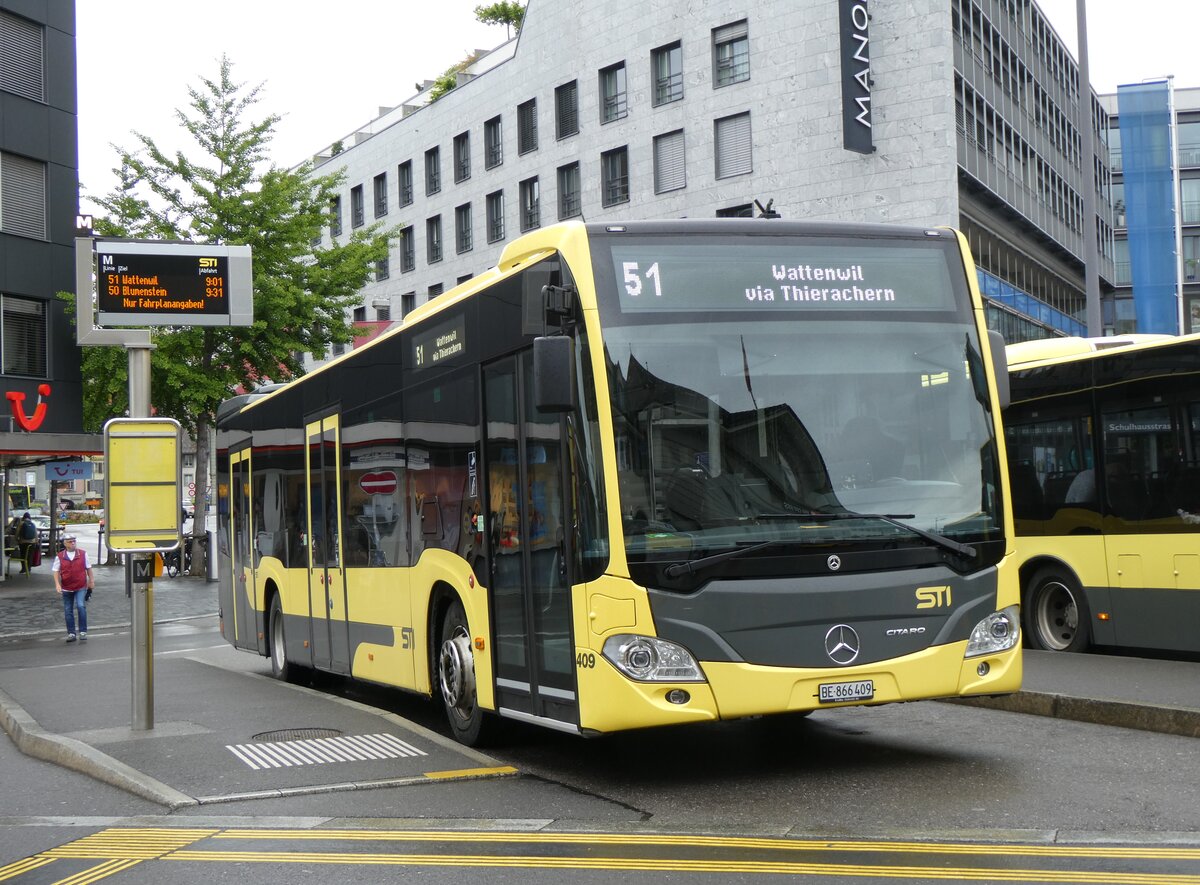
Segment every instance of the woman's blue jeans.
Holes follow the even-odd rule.
[[[63,591],[62,594],[67,633],[72,634],[76,633],[76,623],[75,610],[78,609],[78,622],[80,632],[87,632],[86,599],[87,589],[75,591]]]

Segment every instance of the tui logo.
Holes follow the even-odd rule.
[[[9,401],[12,414],[21,428],[28,432],[36,431],[42,424],[47,411],[47,403],[43,402],[43,397],[48,397],[52,391],[49,384],[43,383],[38,386],[38,400],[32,417],[26,416],[23,405],[26,395],[22,392],[10,391],[5,394]]]

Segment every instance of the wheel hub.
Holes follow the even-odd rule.
[[[460,628],[455,634],[444,642],[441,648],[439,669],[442,694],[448,707],[458,710],[464,710],[470,707],[475,694],[475,677],[470,643],[465,631]]]

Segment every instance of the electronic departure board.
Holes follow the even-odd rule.
[[[184,325],[238,326],[249,325],[253,322],[251,251],[249,246],[220,246],[158,242],[97,241],[95,245],[99,324],[103,326]]]

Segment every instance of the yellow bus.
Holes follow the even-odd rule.
[[[1027,644],[1042,649],[1079,652],[1090,645],[1200,652],[1200,429],[1200,335],[1047,340],[1008,346],[1012,402],[1004,414]]]
[[[966,242],[954,231],[733,219],[612,224],[563,223],[509,243],[496,267],[419,307],[378,338],[289,384],[227,401],[218,414],[219,592],[223,634],[236,647],[269,656],[276,676],[295,679],[320,669],[435,697],[460,742],[479,743],[500,716],[579,734],[917,699],[1013,692],[1021,682],[1017,581],[1010,566],[1003,444],[997,431],[1004,349],[987,333]]]

